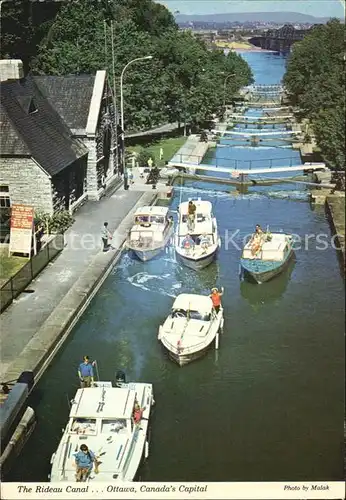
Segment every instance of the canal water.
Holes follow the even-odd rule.
[[[100,379],[113,380],[116,369],[124,369],[128,379],[153,382],[156,402],[153,418],[149,460],[140,468],[139,477],[142,481],[240,481],[341,480],[343,476],[344,354],[344,289],[335,252],[330,243],[331,235],[324,211],[311,208],[305,187],[298,184],[252,188],[244,195],[229,186],[187,183],[177,190],[170,206],[175,211],[180,201],[199,196],[212,202],[222,238],[222,247],[216,262],[198,273],[177,264],[172,247],[149,263],[142,263],[125,253],[94,299],[37,387],[32,400],[38,419],[38,424],[9,478],[13,481],[45,481],[50,471],[50,458],[57,446],[69,413],[68,400],[73,397],[78,386],[77,367],[85,353],[98,361]],[[157,340],[158,328],[168,313],[175,296],[182,292],[208,293],[213,285],[224,286],[225,326],[218,351],[212,348],[204,358],[181,368],[168,359]],[[283,230],[309,240],[300,250],[297,244],[296,257],[286,272],[270,282],[259,286],[239,280],[239,262],[243,238],[251,232],[257,223],[272,230]],[[217,148],[210,164],[220,155],[241,160],[276,159],[278,165],[282,154],[300,164],[299,154],[291,148],[265,147],[253,148],[233,143]],[[251,65],[257,84],[278,83],[284,74],[286,60],[277,54],[256,52],[242,54]]]

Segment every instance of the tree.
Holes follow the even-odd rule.
[[[47,33],[61,7],[61,2],[48,2],[40,3],[27,0],[3,0],[1,7],[1,31],[0,58],[19,58],[23,61],[24,69],[28,70],[30,65],[30,61],[35,57],[38,45]]]
[[[80,0],[64,3],[48,33],[49,34],[41,44],[38,55],[32,63],[32,70],[37,73],[62,75],[70,74],[94,73],[100,69],[107,69],[111,76],[114,63],[117,86],[123,67],[132,59],[149,55],[153,55],[153,60],[131,65],[124,75],[124,105],[125,129],[147,129],[166,122],[189,122],[197,126],[209,120],[213,114],[219,112],[223,102],[223,87],[225,75],[235,72],[237,76],[228,82],[227,93],[234,93],[242,86],[251,82],[251,70],[245,61],[235,53],[227,56],[221,51],[209,52],[204,42],[199,41],[189,32],[179,31],[172,15],[165,7],[149,0]],[[111,47],[111,26],[113,26],[114,56],[113,62]]]
[[[332,20],[326,24],[314,27],[302,42],[296,44],[288,64],[286,73],[284,77],[284,83],[291,95],[292,102],[298,105],[303,115],[310,120],[315,134],[317,143],[328,166],[334,169],[345,169],[345,66],[345,26],[337,20]]]

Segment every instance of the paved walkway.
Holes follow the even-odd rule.
[[[176,121],[176,123],[171,123],[165,124],[155,128],[149,130],[138,132],[129,133],[125,133],[125,139],[127,138],[131,138],[140,137],[148,135],[162,134],[170,132],[179,129],[179,125]]]
[[[192,134],[187,139],[185,143],[178,151],[168,163],[169,166],[173,166],[177,163],[185,163],[198,164],[202,162],[203,158],[208,150],[209,146],[207,142],[200,142],[200,136]]]
[[[144,196],[142,191],[125,191],[121,186],[114,194],[97,202],[88,201],[75,215],[76,221],[65,235],[66,246],[54,262],[50,263],[42,272],[29,286],[35,293],[23,293],[3,312],[0,318],[0,339],[1,357],[0,382],[10,367],[12,372],[12,362],[17,359],[49,317],[72,289],[78,280],[87,269],[91,262],[97,259],[98,263],[96,271],[89,281],[96,280],[95,274],[111,259],[112,250],[105,252],[101,252],[101,229],[105,221],[109,221],[109,228],[111,232],[115,231],[139,200]],[[121,237],[113,237],[114,247],[121,245],[121,241],[124,230],[122,228]],[[65,307],[66,314],[61,316],[59,321],[63,322],[66,316],[72,312]],[[24,370],[30,367],[23,365]],[[85,293],[84,289],[80,294]]]
[[[152,184],[146,184],[146,179],[149,174],[149,168],[145,169],[140,169],[137,167],[128,167],[128,173],[132,172],[133,176],[132,182],[129,182],[129,191],[133,192],[137,191],[144,192],[155,192],[163,194],[171,193],[172,187],[167,185],[167,179],[163,178],[160,178],[154,190]],[[143,176],[141,178],[141,170]]]

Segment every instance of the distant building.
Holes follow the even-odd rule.
[[[113,102],[107,81],[105,71],[98,71],[95,76],[43,77],[24,76],[21,60],[0,60],[0,82],[1,111],[0,180],[1,204],[7,206],[13,203],[32,204],[36,209],[51,213],[65,209],[72,211],[88,198],[99,199],[110,184],[116,182],[120,179],[117,167],[116,156],[117,146]]]

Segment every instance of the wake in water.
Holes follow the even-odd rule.
[[[174,298],[178,295],[173,293],[176,284],[170,284],[170,290],[166,290],[164,283],[169,284],[170,281],[174,279],[174,278],[171,274],[167,273],[163,275],[153,275],[146,272],[139,272],[134,275],[126,279],[130,284],[143,290],[143,291],[157,293]]]
[[[283,190],[279,191],[268,191],[267,195],[272,198],[281,199],[288,199],[294,201],[308,201],[309,199],[309,194],[310,193],[297,190]]]
[[[298,199],[302,199],[307,200],[309,197],[309,193],[305,191],[295,190],[275,190],[264,192],[257,192],[239,193],[236,189],[229,191],[220,191],[212,190],[205,188],[200,188],[188,187],[184,186],[181,188],[183,194],[197,196],[204,196],[206,195],[213,198],[218,198],[229,199],[230,195],[236,197],[239,199],[257,199],[270,196],[283,199],[287,198]]]

